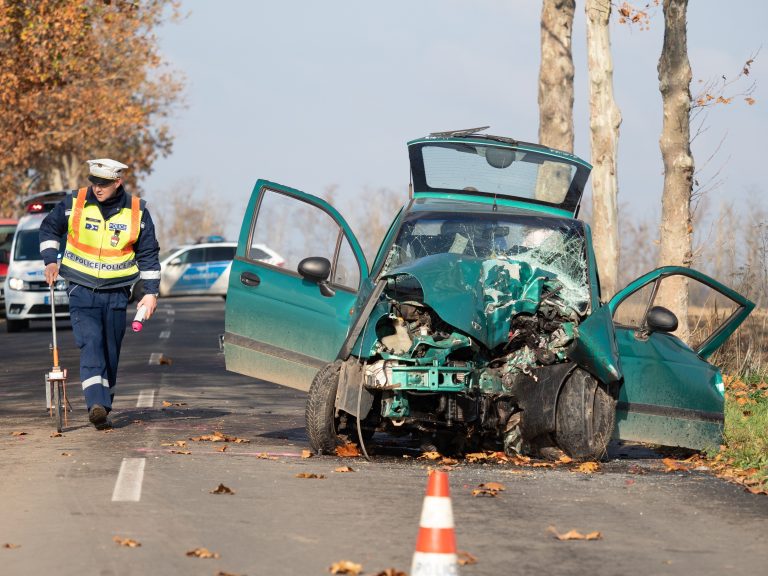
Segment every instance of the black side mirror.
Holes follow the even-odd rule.
[[[331,264],[329,260],[323,257],[309,257],[300,261],[298,268],[299,274],[305,279],[312,282],[317,283],[321,294],[326,297],[331,297],[335,295],[335,291],[329,286],[328,281],[331,271]]]
[[[678,320],[673,312],[662,306],[653,306],[648,312],[646,318],[646,322],[649,332],[674,332],[678,327]]]

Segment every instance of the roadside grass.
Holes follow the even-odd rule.
[[[711,455],[710,465],[718,475],[741,484],[751,492],[768,494],[768,379],[763,376],[752,375],[743,379],[732,377],[725,377],[726,392],[725,415],[724,444],[716,455]]]

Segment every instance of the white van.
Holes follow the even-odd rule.
[[[67,191],[38,193],[25,199],[26,212],[19,220],[12,244],[4,287],[6,316],[6,328],[8,332],[16,332],[28,328],[31,319],[50,319],[50,290],[44,276],[44,264],[39,251],[39,227],[46,216],[56,204],[65,198]],[[54,300],[57,318],[69,318],[69,302],[67,292],[67,282],[59,277],[54,287]],[[65,238],[61,238],[61,253],[63,253]]]

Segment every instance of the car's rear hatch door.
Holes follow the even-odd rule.
[[[591,169],[588,163],[571,154],[535,144],[523,143],[507,138],[473,134],[456,137],[447,132],[408,142],[414,196],[436,196],[444,198],[458,198],[520,206],[559,215],[573,217],[577,216],[583,191]]]

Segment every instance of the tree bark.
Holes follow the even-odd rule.
[[[665,29],[662,53],[658,65],[660,87],[663,103],[663,125],[660,144],[664,167],[664,180],[660,242],[659,265],[675,265],[689,267],[692,261],[692,233],[691,202],[694,162],[690,147],[690,117],[691,103],[690,86],[692,75],[687,52],[687,33],[686,28],[687,0],[664,0],[663,5]],[[680,326],[676,334],[686,341],[689,337],[688,320],[688,282],[682,277],[675,277],[664,281],[657,302],[677,314]]]
[[[609,29],[608,25],[611,12],[611,0],[587,0],[585,6],[587,21],[587,41],[590,99],[591,150],[592,154],[593,230],[594,248],[600,275],[602,299],[607,300],[618,290],[618,272],[620,249],[618,230],[618,196],[617,162],[619,127],[621,123],[621,114],[615,102],[613,90],[613,68]]]
[[[571,48],[572,44],[572,27],[575,8],[575,0],[543,0],[541,20],[541,58],[538,100],[540,116],[539,131],[539,141],[544,145],[561,150],[572,152],[574,143],[573,112],[574,93],[573,89],[574,71]]]

